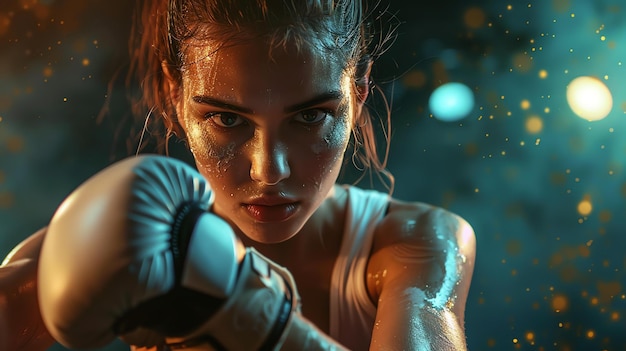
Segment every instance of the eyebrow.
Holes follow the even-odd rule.
[[[342,99],[343,95],[341,91],[337,90],[338,91],[330,91],[316,96],[306,101],[289,106],[283,110],[287,113],[291,113],[303,110],[329,101]],[[193,101],[197,103],[204,104],[232,111],[243,114],[253,114],[254,110],[240,106],[221,100],[208,96],[193,96]]]
[[[254,112],[251,109],[235,105],[221,100],[207,96],[195,96],[191,99],[197,103],[204,104],[232,111],[243,114],[251,114]]]
[[[291,113],[303,110],[329,101],[342,99],[343,95],[342,92],[338,90],[334,91],[331,91],[321,94],[301,103],[296,104],[286,107],[284,111],[287,113]]]

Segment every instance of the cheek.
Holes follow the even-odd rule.
[[[324,140],[327,144],[329,149],[335,150],[339,150],[342,155],[346,148],[348,142],[349,136],[351,130],[349,121],[350,120],[346,117],[336,121],[331,129],[324,138]]]
[[[318,167],[320,163],[325,166],[319,167],[321,172],[326,174],[331,173],[338,172],[347,146],[350,130],[350,126],[346,119],[342,118],[335,120],[323,134],[321,138],[316,142],[311,144],[311,151],[318,160]]]
[[[236,157],[236,143],[232,141],[222,141],[218,138],[210,133],[206,128],[203,128],[201,122],[192,122],[187,124],[187,139],[189,144],[190,150],[194,156],[197,165],[209,179],[217,179],[222,178],[224,174],[228,171],[233,164]]]

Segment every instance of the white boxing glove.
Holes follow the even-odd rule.
[[[39,298],[43,320],[53,337],[68,348],[100,348],[119,336],[133,346],[162,346],[166,340],[177,340],[171,348],[207,345],[214,349],[235,350],[271,349],[280,345],[292,314],[298,312],[297,294],[293,280],[287,271],[277,266],[252,249],[243,250],[232,229],[226,222],[208,211],[212,201],[210,187],[201,174],[181,161],[161,156],[140,156],[121,161],[103,170],[78,187],[61,205],[51,220],[42,248],[39,264]]]

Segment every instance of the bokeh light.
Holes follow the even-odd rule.
[[[574,113],[581,118],[591,121],[601,120],[609,114],[613,105],[613,100],[611,92],[603,82],[597,78],[589,76],[581,76],[572,80],[567,87],[567,102]]]
[[[535,115],[531,116],[526,119],[525,127],[528,133],[532,134],[536,134],[541,132],[543,128],[543,122],[541,118]]]
[[[578,213],[583,216],[587,216],[590,215],[593,209],[591,198],[587,195],[578,203],[577,208]]]
[[[566,296],[560,294],[555,296],[554,296],[551,302],[552,308],[555,312],[560,312],[566,310],[569,304],[568,299]]]
[[[466,117],[467,117],[474,107],[474,95],[471,89],[462,83],[454,82],[441,85],[434,90],[429,99],[429,108],[434,117],[440,120],[449,122],[452,121],[457,121]]]
[[[5,35],[3,34],[7,33],[11,23],[11,19],[10,16],[4,13],[0,12],[0,36]]]
[[[474,6],[467,9],[463,16],[463,21],[466,26],[471,29],[475,29],[483,27],[486,21],[487,16],[482,8]]]

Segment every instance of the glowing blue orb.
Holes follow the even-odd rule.
[[[474,107],[474,96],[472,90],[462,83],[451,82],[442,85],[434,90],[429,99],[429,108],[434,117],[438,119],[446,122],[459,120],[465,117],[471,112]]]

